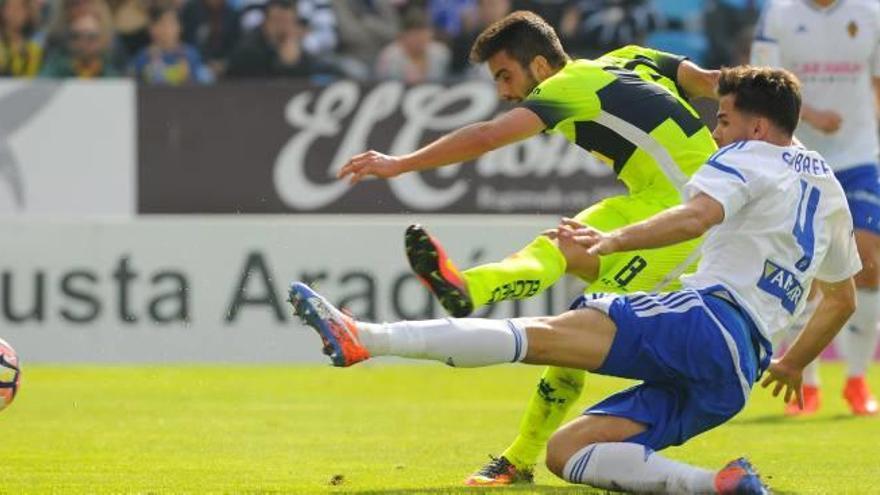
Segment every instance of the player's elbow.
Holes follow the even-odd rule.
[[[709,228],[707,224],[699,218],[693,218],[689,221],[682,224],[685,235],[688,239],[692,239],[697,238],[703,235]]]
[[[834,284],[830,287],[827,285],[823,286],[823,297],[822,304],[824,310],[835,313],[842,319],[848,319],[855,311],[857,307],[857,301],[854,281],[850,278],[845,281]]]
[[[684,61],[679,66],[677,74],[678,83],[684,88],[686,93],[689,98],[695,98],[699,97],[710,98],[717,98],[716,90],[721,71],[715,70],[706,70],[689,61]]]
[[[698,238],[714,226],[722,222],[724,217],[724,213],[722,205],[712,198],[705,194],[700,194],[682,207],[681,222],[681,228],[685,230],[688,239]]]
[[[681,223],[681,226],[687,239],[692,239],[700,237],[712,227],[716,223],[713,218],[701,211],[692,211],[686,220]]]
[[[857,302],[856,297],[854,292],[846,294],[846,297],[842,297],[837,303],[837,310],[840,314],[848,319],[853,314],[854,314],[857,308]]]

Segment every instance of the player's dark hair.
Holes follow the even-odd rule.
[[[292,0],[270,0],[265,4],[265,9],[267,11],[271,8],[276,8],[288,10],[296,10],[296,3]]]
[[[157,2],[149,7],[147,12],[150,25],[156,24],[168,13],[172,13],[176,16],[178,16],[178,10],[171,2]]]
[[[403,16],[400,22],[400,30],[402,31],[419,30],[431,27],[430,20],[426,12],[419,9],[409,9]]]
[[[516,11],[488,26],[478,37],[474,43],[470,53],[470,62],[477,64],[482,63],[501,51],[505,51],[524,68],[528,68],[533,59],[538,56],[543,56],[553,68],[561,68],[569,58],[565,52],[555,31],[543,18],[530,11]]]
[[[734,95],[734,107],[739,110],[766,118],[786,132],[793,134],[798,124],[801,106],[801,95],[800,84],[796,76],[787,70],[767,67],[738,66],[731,68],[722,68],[718,84],[718,96]]]

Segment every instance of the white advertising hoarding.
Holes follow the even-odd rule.
[[[411,273],[405,260],[402,237],[405,227],[415,219],[401,216],[347,216],[337,218],[326,216],[284,217],[142,217],[137,220],[48,222],[0,221],[0,235],[4,240],[0,257],[0,335],[14,344],[26,362],[259,362],[323,361],[318,338],[291,316],[286,300],[286,288],[292,280],[305,280],[361,318],[381,321],[446,316]],[[465,266],[499,259],[526,245],[540,230],[554,224],[554,217],[447,216],[418,218],[444,242],[451,256]],[[501,303],[479,316],[556,313],[568,303],[563,286],[523,303]]]
[[[10,80],[0,81],[0,216],[70,217],[99,215],[128,216],[135,212],[136,135],[135,86],[130,80],[70,82]]]

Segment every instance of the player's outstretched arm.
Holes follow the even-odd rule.
[[[456,130],[413,152],[402,156],[386,155],[372,150],[355,156],[348,161],[336,176],[341,179],[348,178],[353,185],[365,177],[391,178],[406,172],[425,170],[474,159],[487,152],[514,142],[520,141],[537,134],[544,130],[546,126],[536,113],[524,108],[515,108],[489,121],[472,124]]]
[[[679,86],[683,88],[688,98],[694,98],[701,97],[714,99],[718,99],[717,92],[717,86],[721,71],[704,69],[691,61],[685,60],[678,66],[676,79]]]
[[[793,395],[802,407],[801,384],[803,369],[818,356],[840,330],[856,308],[855,287],[852,277],[834,283],[817,281],[823,297],[810,319],[786,353],[780,359],[774,360],[768,369],[768,374],[762,384],[765,388],[774,383],[773,396],[777,396],[785,389],[784,400],[789,403]]]
[[[700,237],[713,226],[721,222],[724,218],[723,205],[706,193],[698,193],[685,204],[668,209],[644,221],[607,233],[582,225],[570,219],[564,219],[558,229],[556,235],[560,242],[573,242],[587,249],[590,255],[603,255],[619,252],[663,247]]]

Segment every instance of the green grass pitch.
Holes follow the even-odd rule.
[[[0,414],[0,493],[363,493],[378,494],[403,493],[599,493],[581,487],[567,486],[540,466],[536,485],[526,488],[477,490],[460,487],[462,478],[509,442],[541,369],[522,365],[478,370],[453,370],[441,365],[365,365],[348,370],[317,366],[169,366],[165,367],[103,366],[27,366],[21,393],[12,406]],[[687,446],[666,450],[667,456],[714,468],[739,455],[749,455],[776,493],[880,493],[880,418],[852,418],[840,397],[843,367],[836,364],[823,366],[824,408],[819,416],[794,420],[780,418],[782,403],[759,388],[744,412],[730,423],[692,440]],[[590,376],[578,409],[625,385],[624,381]],[[875,368],[871,380],[880,387],[880,372]]]

